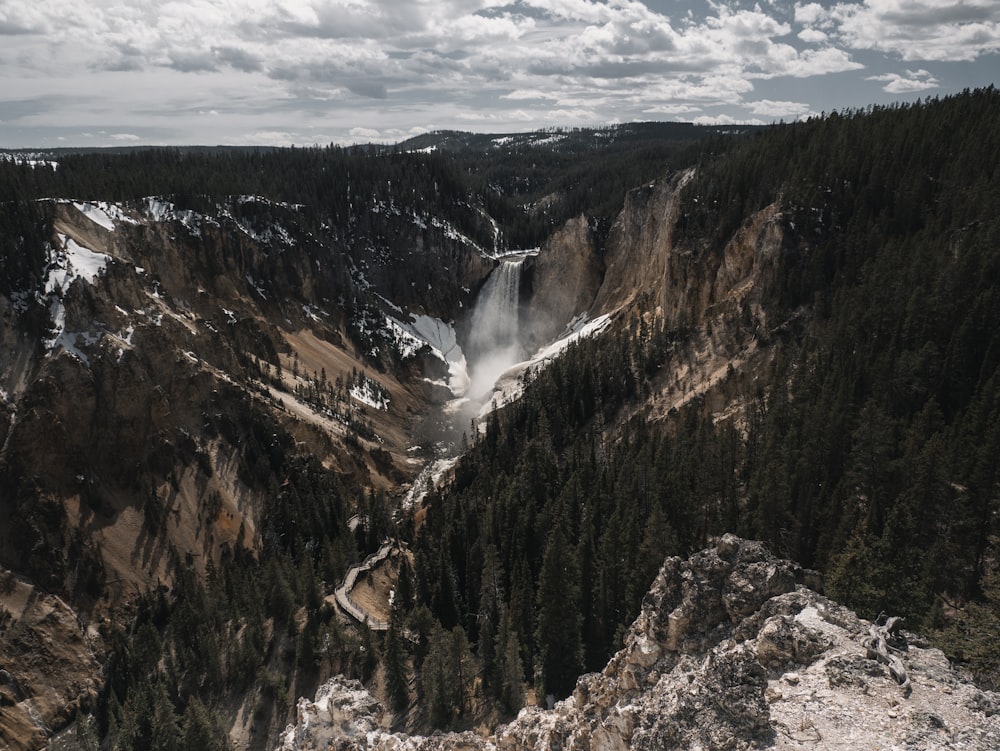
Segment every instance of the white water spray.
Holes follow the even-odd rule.
[[[500,375],[523,358],[522,346],[519,340],[519,312],[521,273],[524,258],[504,260],[490,275],[479,294],[473,312],[467,354],[470,365],[470,385],[468,396],[477,401],[488,395]]]

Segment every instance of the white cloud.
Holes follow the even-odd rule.
[[[473,15],[465,16],[454,19],[436,19],[430,29],[434,34],[432,42],[439,49],[449,47],[453,49],[474,43],[501,42],[519,39],[534,30],[536,26],[534,19],[508,14],[497,17],[488,17]]]
[[[690,115],[694,113],[701,112],[701,108],[687,104],[661,104],[644,109],[643,112],[652,115],[666,115],[674,117]]]
[[[864,69],[863,64],[852,59],[849,53],[834,47],[824,47],[817,49],[808,49],[788,60],[787,64],[782,68],[777,68],[774,75],[778,74],[800,78],[815,77],[833,73]]]
[[[824,22],[828,15],[826,10],[821,4],[814,2],[808,3],[796,3],[794,10],[794,19],[796,23],[803,24],[808,26],[818,24]]]
[[[826,41],[829,37],[826,33],[814,28],[807,28],[800,31],[796,36],[803,41],[809,43],[817,43]]]
[[[518,89],[501,95],[500,99],[521,100],[555,100],[560,97],[557,93],[549,91],[543,91],[539,89]]]
[[[523,0],[523,5],[543,11],[549,18],[566,21],[595,24],[606,23],[610,18],[613,12],[609,6],[603,3],[589,0]],[[642,5],[639,3],[631,3],[625,2],[620,7]]]
[[[808,104],[799,102],[769,100],[765,99],[746,103],[746,106],[753,114],[773,118],[799,118],[810,114],[811,108]]]
[[[301,135],[286,131],[270,130],[258,130],[240,134],[226,142],[235,145],[265,145],[286,147],[310,142],[309,138],[303,139]]]
[[[762,125],[766,123],[758,119],[746,119],[736,118],[727,114],[721,114],[714,116],[705,115],[694,119],[693,122],[699,125],[714,125],[718,126],[723,125]]]
[[[597,125],[601,124],[600,114],[593,109],[580,107],[576,108],[563,108],[547,111],[545,114],[547,121],[551,124],[557,124],[564,123],[568,125],[578,126]]]
[[[880,51],[899,55],[903,60],[972,61],[981,56],[1000,52],[1000,5],[994,0],[865,0],[865,2],[838,3],[827,12],[826,18],[836,25],[837,34],[842,43],[851,48]]]
[[[886,85],[882,87],[885,92],[896,94],[907,94],[937,88],[939,84],[938,80],[926,70],[921,69],[916,71],[906,70],[905,75],[894,73],[867,77],[866,80],[879,81],[886,81]]]
[[[356,127],[350,129],[349,134],[351,137],[363,140],[373,141],[381,139],[382,135],[380,131],[370,128]]]
[[[530,111],[520,110],[487,112],[481,111],[468,111],[458,112],[455,116],[456,119],[464,122],[481,123],[489,123],[528,122],[538,116]]]
[[[44,32],[47,26],[47,19],[39,6],[35,3],[19,2],[15,0],[5,0],[4,6],[0,6],[0,35],[38,34]]]

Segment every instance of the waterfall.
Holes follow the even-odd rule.
[[[471,384],[469,395],[475,399],[488,393],[500,375],[511,366],[521,360],[523,355],[519,338],[519,296],[523,258],[501,261],[499,266],[492,272],[478,295],[472,315],[468,346],[469,367]]]
[[[469,347],[474,357],[481,355],[493,350],[506,348],[517,344],[518,329],[518,313],[520,278],[523,259],[504,261],[492,272],[478,295],[472,318]]]

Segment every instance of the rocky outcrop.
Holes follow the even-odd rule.
[[[59,598],[45,593],[11,572],[0,568],[0,746],[11,751],[42,748],[52,730],[65,725],[80,711],[86,712],[94,709],[100,685],[100,662],[104,654],[96,628],[84,628],[68,605]]]
[[[299,700],[299,722],[284,733],[280,751],[310,751],[314,749],[484,749],[504,751],[563,748],[596,751],[714,749],[741,751],[756,748],[838,750],[848,748],[995,749],[1000,747],[1000,695],[981,691],[951,668],[941,652],[912,635],[899,655],[912,683],[909,694],[880,662],[867,657],[863,642],[871,624],[803,585],[810,575],[790,561],[775,558],[761,544],[726,535],[715,546],[686,559],[667,558],[625,640],[625,645],[600,673],[580,677],[573,695],[548,711],[530,706],[487,738],[464,733],[417,737],[389,733],[387,712],[357,683],[336,677],[322,687],[315,701]]]
[[[761,297],[769,291],[782,249],[789,240],[779,206],[773,204],[750,216],[721,250],[713,251],[689,240],[680,242],[678,229],[685,209],[681,191],[694,174],[691,170],[666,177],[630,192],[608,238],[604,260],[605,272],[592,309],[598,312],[617,310],[639,301],[645,311],[658,311],[669,327],[694,326],[713,318],[740,310],[743,304],[750,306],[754,315],[759,315]]]
[[[594,238],[586,216],[580,216],[569,221],[549,238],[539,253],[526,261],[526,274],[529,288],[527,309],[524,317],[531,325],[527,339],[530,351],[543,343],[547,343],[560,334],[573,318],[589,309],[602,279],[602,265],[596,250]]]

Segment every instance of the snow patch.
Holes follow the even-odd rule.
[[[482,255],[488,255],[480,245],[460,231],[453,225],[449,222],[443,221],[434,216],[431,220],[431,225],[436,228],[441,230],[448,239],[454,240],[474,249]]]
[[[33,168],[44,167],[51,168],[54,172],[60,164],[56,161],[47,159],[45,154],[21,152],[23,153],[0,152],[0,161],[5,161],[17,164],[21,164],[29,166]]]
[[[427,464],[414,481],[402,500],[402,507],[406,510],[410,510],[419,505],[430,492],[439,486],[446,474],[452,470],[458,461],[459,457],[437,459]]]
[[[70,204],[85,217],[95,224],[110,232],[115,231],[117,225],[122,223],[136,225],[140,223],[129,215],[122,207],[116,204],[105,202],[86,202],[74,201]]]
[[[405,360],[414,356],[427,344],[423,339],[417,336],[403,323],[389,316],[385,316],[385,324],[395,343],[395,347],[401,358]]]
[[[87,202],[74,202],[72,205],[84,216],[92,222],[112,233],[115,229],[115,225],[113,221],[106,211],[94,204]]]
[[[246,280],[250,286],[262,299],[267,300],[268,298],[264,289],[248,272],[245,276]]]
[[[352,398],[369,406],[383,411],[388,409],[389,401],[388,395],[373,382],[369,378],[351,388],[349,393]]]
[[[145,202],[147,212],[154,221],[161,222],[172,219],[174,215],[174,205],[157,197],[146,197]]]
[[[409,314],[410,322],[404,322],[390,317],[386,317],[386,324],[395,336],[397,349],[403,358],[411,357],[425,347],[429,348],[431,354],[447,364],[448,374],[446,381],[438,381],[427,379],[429,383],[447,388],[456,396],[464,395],[470,386],[466,358],[458,343],[456,331],[452,325],[436,317],[419,314]]]
[[[445,362],[456,362],[464,357],[457,342],[457,335],[452,325],[432,316],[411,314],[411,327],[415,334],[422,339],[434,350],[438,353]]]
[[[567,136],[562,134],[553,134],[553,135],[543,138],[534,141],[532,145],[538,146],[547,145],[552,145],[560,142],[566,140]]]
[[[118,358],[117,359],[120,363],[126,352],[133,348],[132,341],[133,334],[135,333],[135,328],[133,325],[129,325],[121,332],[114,336],[119,340],[119,345],[117,349]]]
[[[178,221],[186,228],[191,235],[200,237],[202,233],[202,225],[207,224],[217,224],[212,220],[207,218],[202,215],[190,210],[178,210],[174,204],[159,197],[146,197],[145,202],[146,212],[153,221],[159,222]]]
[[[68,288],[76,278],[82,278],[92,284],[105,269],[110,256],[88,249],[67,235],[60,235],[61,247],[52,250],[46,275],[44,291],[47,295],[54,293],[60,294]]]
[[[272,222],[264,230],[259,230],[247,221],[237,217],[227,210],[221,210],[220,216],[233,222],[241,232],[258,243],[267,244],[274,242],[290,247],[295,245],[296,241],[292,234],[283,226],[276,222]]]
[[[302,304],[301,308],[305,317],[313,321],[317,322],[321,321],[320,317],[313,311],[317,309],[314,309],[310,304]]]

